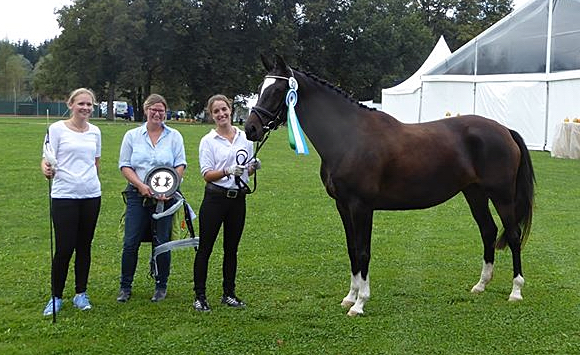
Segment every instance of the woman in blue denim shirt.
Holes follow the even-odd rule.
[[[169,241],[172,227],[172,215],[155,220],[151,216],[155,212],[157,200],[162,200],[167,209],[176,201],[166,195],[155,196],[145,181],[146,175],[153,168],[164,166],[173,167],[181,178],[187,165],[182,135],[176,130],[168,127],[164,123],[167,106],[166,100],[159,94],[151,94],[145,101],[143,105],[145,115],[147,119],[146,123],[125,133],[121,146],[119,162],[120,171],[129,183],[124,193],[126,199],[125,228],[121,267],[120,290],[116,301],[125,302],[130,299],[132,292],[132,284],[137,264],[140,243],[148,236],[152,236],[152,248]],[[159,271],[155,285],[155,291],[150,301],[156,302],[166,298],[167,283],[170,267],[170,253],[166,252],[157,258]]]

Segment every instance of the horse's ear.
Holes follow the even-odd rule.
[[[272,71],[273,67],[274,69],[274,64],[263,54],[262,53],[260,54],[261,60],[265,68],[268,72]]]
[[[279,55],[277,54],[275,55],[276,61],[276,65],[278,68],[286,70],[287,69],[287,65],[283,58]]]

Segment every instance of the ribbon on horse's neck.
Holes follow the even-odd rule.
[[[285,100],[281,101],[275,113],[273,113],[257,105],[251,109],[258,117],[266,133],[263,140],[264,143],[270,132],[278,128],[284,121],[280,116],[285,103],[287,107],[287,115],[289,139],[289,146],[298,154],[308,155],[309,152],[303,132],[298,120],[295,110],[295,106],[298,100],[298,83],[294,77],[292,69],[290,69],[291,77],[286,77],[275,75],[267,75],[265,79],[276,79],[287,80],[289,88],[286,95]],[[266,124],[264,124],[264,115],[266,118]]]
[[[309,152],[304,135],[294,108],[298,100],[298,84],[295,78],[292,77],[288,79],[289,87],[285,100],[285,102],[288,108],[287,117],[288,124],[289,146],[298,154],[308,155]]]

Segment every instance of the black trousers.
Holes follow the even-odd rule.
[[[75,293],[81,293],[86,291],[91,261],[91,246],[101,205],[101,197],[85,199],[52,199],[52,217],[54,226],[56,247],[52,267],[52,290],[55,297],[62,298],[70,262],[73,252],[76,252],[74,265],[75,279]]]
[[[245,194],[240,194],[235,198],[228,198],[225,192],[211,191],[206,188],[203,200],[199,210],[199,236],[200,240],[194,263],[194,289],[196,296],[205,295],[209,260],[222,223],[224,228],[223,237],[223,243],[224,255],[222,268],[223,278],[223,291],[225,295],[235,295],[235,281],[237,269],[237,255],[238,247],[244,227],[246,211]]]

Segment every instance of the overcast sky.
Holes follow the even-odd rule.
[[[59,36],[61,31],[56,21],[55,9],[59,9],[66,5],[72,4],[74,0],[2,0],[2,12],[0,22],[0,39],[15,42],[21,41],[26,39],[32,44],[36,46],[49,39]],[[516,8],[531,0],[513,0]]]

